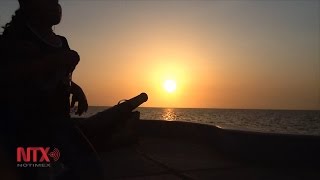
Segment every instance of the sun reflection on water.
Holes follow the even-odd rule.
[[[170,121],[177,120],[177,115],[174,110],[175,109],[171,109],[169,108],[167,109],[163,109],[162,117],[164,121],[165,120]]]

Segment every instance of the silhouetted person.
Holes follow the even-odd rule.
[[[1,101],[6,103],[1,108],[1,115],[3,118],[1,126],[2,144],[6,144],[6,151],[11,159],[14,166],[16,162],[16,147],[55,147],[59,149],[61,153],[61,159],[57,162],[64,163],[63,173],[57,174],[66,179],[97,179],[101,178],[103,173],[97,156],[94,150],[90,144],[73,123],[70,118],[70,102],[69,97],[72,93],[72,104],[77,101],[78,103],[78,109],[77,114],[80,115],[87,110],[88,106],[85,94],[79,86],[71,80],[72,73],[80,59],[77,52],[70,49],[66,38],[57,35],[53,32],[52,27],[60,23],[61,17],[61,7],[57,0],[19,0],[20,7],[12,18],[11,22],[6,25],[0,39],[1,57],[1,86],[3,86],[1,93]],[[39,176],[39,171],[35,168],[17,169],[17,172],[23,171],[19,175],[27,179],[45,179]]]

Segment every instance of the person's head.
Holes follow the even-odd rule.
[[[32,23],[45,26],[51,26],[59,24],[61,20],[62,12],[61,7],[58,1],[59,0],[18,0],[20,5],[20,9],[21,11],[25,16],[26,20]]]
[[[20,26],[26,23],[26,21],[34,25],[45,28],[52,28],[52,26],[59,24],[61,20],[62,12],[61,7],[57,0],[18,0],[20,7],[15,13],[12,17],[12,20],[3,27],[4,31],[3,31],[2,35],[6,35],[18,33],[20,32]]]

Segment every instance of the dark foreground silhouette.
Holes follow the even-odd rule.
[[[60,23],[62,10],[57,0],[19,0],[20,7],[12,17],[12,21],[5,25],[3,33],[0,37],[1,75],[1,116],[1,147],[0,152],[1,164],[4,169],[2,175],[8,174],[9,179],[48,179],[50,175],[49,171],[54,171],[53,175],[58,179],[104,179],[104,174],[100,159],[90,140],[97,141],[90,128],[82,129],[78,126],[78,122],[73,121],[70,117],[70,108],[77,103],[78,107],[76,114],[80,115],[88,110],[88,103],[84,92],[81,87],[72,81],[72,74],[80,60],[78,53],[69,47],[67,39],[54,33],[52,27]],[[47,147],[59,149],[61,156],[57,163],[53,163],[51,168],[17,168],[17,147],[27,148],[32,147]],[[99,125],[109,135],[131,129],[132,124],[130,120],[139,118],[137,113],[128,112],[120,112],[121,116],[114,112],[110,110],[103,113],[102,119],[109,123]],[[113,135],[110,141],[117,138]],[[69,98],[72,94],[71,104]]]

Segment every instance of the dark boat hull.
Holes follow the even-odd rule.
[[[112,179],[179,179],[289,179],[320,179],[320,137],[314,136],[290,135],[229,130],[207,125],[173,121],[140,120],[138,124],[139,143],[132,146],[127,146],[106,151],[100,153],[105,165],[106,175]]]

